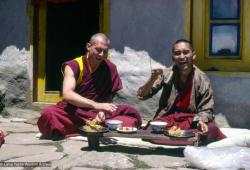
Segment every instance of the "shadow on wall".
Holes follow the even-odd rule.
[[[27,50],[29,50],[29,43],[25,44],[22,42],[21,44],[21,42],[18,44],[17,44],[13,42],[11,43],[7,43],[9,44],[8,46],[6,42],[6,45],[2,45],[2,43],[0,43],[0,56],[1,58],[1,54],[5,51],[4,50],[10,46],[15,46],[20,49]]]
[[[184,34],[183,30],[184,26],[184,0],[157,0],[156,2],[151,0],[136,1],[130,0],[120,1],[110,0],[110,34],[111,46],[117,50],[123,53],[124,46],[128,46],[135,50],[139,51],[146,50],[153,59],[158,62],[164,65],[170,65],[172,62],[171,55],[171,51],[172,45],[176,40],[180,38],[184,38]]]
[[[28,7],[27,3],[30,1],[24,0],[13,0],[9,1],[0,1],[0,21],[1,25],[0,30],[0,38],[1,36],[0,43],[0,55],[6,47],[13,45],[20,49],[26,48],[24,49],[28,50],[29,48],[29,41],[30,43],[29,34],[29,23],[28,12]]]

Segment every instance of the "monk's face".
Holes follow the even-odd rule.
[[[87,48],[89,55],[90,58],[98,62],[102,61],[105,58],[107,58],[108,52],[109,44],[105,38],[101,37],[96,37],[94,40],[87,44]]]
[[[190,45],[186,42],[182,42],[175,44],[174,49],[172,56],[173,60],[177,66],[177,67],[180,72],[184,72],[189,71],[192,69],[193,61],[194,60],[196,56],[194,51],[191,49]]]

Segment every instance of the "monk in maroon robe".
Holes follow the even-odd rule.
[[[109,40],[103,33],[97,33],[91,37],[90,42],[86,44],[87,54],[81,57],[82,68],[76,60],[72,60],[65,62],[62,66],[62,70],[64,77],[62,94],[63,100],[55,105],[50,106],[44,109],[41,116],[38,121],[38,127],[44,138],[48,138],[62,136],[66,136],[76,132],[79,127],[84,125],[84,121],[95,118],[100,121],[110,119],[123,120],[123,126],[130,126],[137,127],[141,125],[141,120],[140,113],[135,109],[127,105],[117,105],[112,103],[112,99],[116,92],[122,88],[122,84],[115,65],[107,59],[109,44]],[[80,82],[79,80],[80,75]]]
[[[174,126],[178,127],[184,130],[189,130],[193,129],[201,138],[203,144],[222,139],[226,137],[215,124],[213,120],[213,106],[214,108],[213,91],[209,79],[200,69],[193,64],[193,60],[195,59],[196,55],[190,42],[186,40],[182,39],[175,42],[172,51],[172,58],[176,65],[163,69],[154,69],[150,78],[146,83],[146,84],[139,88],[138,93],[139,99],[144,100],[149,98],[162,89],[162,92],[159,103],[159,107],[153,119],[155,120],[167,122],[166,130]],[[164,144],[178,144],[178,142],[168,141],[155,141],[155,143]],[[149,129],[152,127],[148,126],[145,128]],[[183,145],[183,142],[179,143]]]

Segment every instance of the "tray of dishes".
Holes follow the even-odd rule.
[[[121,133],[135,133],[137,130],[137,128],[133,127],[118,127],[116,130]]]

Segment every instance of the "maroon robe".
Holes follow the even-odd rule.
[[[166,130],[170,129],[173,125],[174,126],[178,127],[184,130],[188,130],[190,131],[197,132],[201,129],[197,129],[197,125],[193,121],[195,114],[193,114],[189,107],[192,91],[193,81],[194,75],[190,74],[186,82],[184,83],[177,78],[178,84],[177,91],[178,89],[178,94],[175,100],[173,110],[172,108],[172,113],[163,115],[160,118],[159,116],[154,119],[156,120],[166,122],[167,122],[167,125]],[[202,144],[206,144],[215,141],[220,140],[226,137],[220,130],[216,125],[215,123],[209,121],[208,126],[208,131],[206,135],[201,136],[200,143]],[[151,142],[159,144],[176,145],[191,145],[194,143],[191,141],[187,141],[184,139],[183,141],[179,140],[178,141],[164,140],[154,140]],[[146,128],[146,129],[151,130],[152,128],[149,124]]]
[[[87,108],[83,108],[77,107],[64,100],[54,105],[50,106],[44,109],[41,116],[38,121],[38,127],[44,138],[49,138],[56,132],[65,136],[69,135],[76,132],[78,127],[83,125],[86,120],[96,117],[97,111],[93,109]],[[86,56],[82,57],[83,63],[83,74],[82,81],[76,85],[75,91],[82,96],[89,99],[93,100],[97,102],[110,102],[115,93],[122,88],[122,83],[119,76],[115,65],[108,60],[103,60],[95,71],[92,74],[89,67]],[[123,121],[123,126],[130,126],[137,127],[141,125],[141,120],[140,113],[135,109],[127,105],[117,105],[118,109],[116,111],[106,115],[106,119],[117,119]],[[80,74],[79,64],[75,60],[71,60],[63,64],[62,71],[66,65],[70,66],[74,73],[76,80]]]

